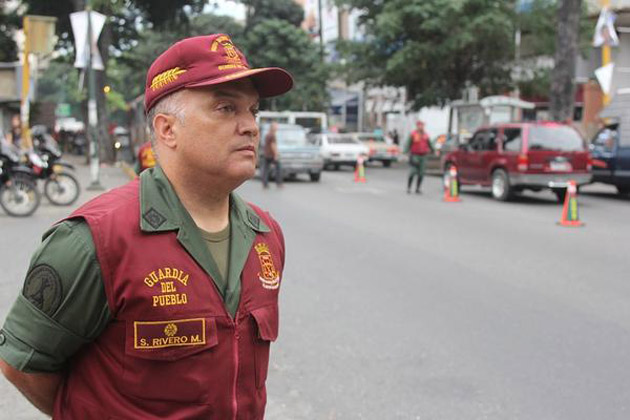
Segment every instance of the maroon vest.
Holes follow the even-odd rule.
[[[241,299],[234,321],[227,312],[213,281],[177,241],[177,231],[144,234],[140,229],[139,184],[137,180],[101,196],[80,208],[69,217],[85,218],[91,230],[102,274],[111,315],[110,323],[95,341],[85,346],[73,357],[68,375],[56,397],[54,419],[263,419],[266,400],[265,380],[267,375],[270,343],[276,339],[278,332],[278,289],[284,262],[284,242],[279,226],[268,214],[251,206],[272,232],[257,234],[241,275]]]
[[[430,152],[429,139],[428,135],[424,132],[421,136],[417,131],[413,131],[412,134],[411,154],[416,155],[425,155]]]

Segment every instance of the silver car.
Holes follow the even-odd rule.
[[[282,170],[282,175],[284,179],[289,179],[294,178],[299,174],[308,174],[311,181],[318,182],[320,179],[324,164],[319,147],[312,144],[307,141],[307,132],[302,126],[290,124],[277,124],[277,130],[276,135],[280,162]],[[261,128],[259,152],[259,161],[262,168],[262,159],[264,159],[264,141],[266,135],[269,131],[270,124],[262,124]],[[272,172],[272,179],[275,175]]]

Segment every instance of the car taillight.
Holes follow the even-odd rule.
[[[529,163],[528,155],[524,154],[520,154],[518,157],[517,162],[517,170],[520,171],[527,171]]]
[[[590,153],[587,156],[587,171],[591,172],[593,165],[593,159]]]
[[[399,153],[399,149],[396,147],[392,147],[388,148],[388,153],[392,155],[397,155]]]
[[[373,156],[376,152],[376,150],[374,148],[370,147],[369,152],[369,156]]]

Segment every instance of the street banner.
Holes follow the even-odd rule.
[[[610,94],[612,82],[614,71],[614,63],[610,63],[606,65],[595,70],[595,75],[600,85],[602,90],[606,95]]]
[[[76,55],[74,66],[78,68],[86,68],[89,60],[89,49],[87,44],[88,32],[88,11],[70,13],[70,18],[75,41]],[[96,70],[104,70],[103,62],[97,46],[97,42],[106,20],[106,16],[97,12],[91,11],[91,18],[92,40],[92,68]]]
[[[596,47],[608,46],[610,47],[619,45],[619,39],[614,27],[614,23],[616,19],[616,15],[607,8],[602,8],[596,27],[593,40],[593,46]]]
[[[57,38],[55,35],[55,26],[58,18],[47,16],[42,16],[28,15],[24,18],[28,19],[28,31],[29,33],[27,38],[29,45],[29,52],[39,54],[49,54],[53,52]]]

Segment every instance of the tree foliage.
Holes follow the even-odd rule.
[[[116,51],[122,51],[127,50],[134,46],[138,34],[136,29],[140,26],[151,26],[165,30],[184,27],[188,24],[190,14],[199,13],[207,2],[203,0],[91,0],[91,7],[96,11],[103,13],[109,17],[105,31],[110,30],[112,34],[111,47]],[[57,33],[59,37],[59,47],[73,52],[74,39],[69,18],[70,13],[85,9],[85,0],[20,0],[26,8],[26,14],[53,16],[58,17],[57,26]],[[107,49],[111,46],[107,44],[103,49]]]
[[[516,25],[521,29],[522,35],[522,56],[526,58],[529,56],[553,56],[555,52],[555,37],[558,23],[556,14],[558,6],[558,0],[534,0],[529,10],[518,15]],[[590,47],[593,30],[593,22],[589,16],[587,4],[583,3],[581,10],[579,29],[579,44],[584,55]]]
[[[163,52],[176,42],[184,38],[215,33],[224,33],[229,34],[238,46],[243,42],[243,27],[230,17],[210,14],[203,14],[191,18],[188,25],[167,31],[152,29],[146,29],[140,33],[137,43],[133,49],[125,52],[121,56],[116,58],[116,65],[112,67],[109,75],[116,91],[123,92],[126,99],[131,100],[144,92],[146,74],[152,62]]]
[[[513,35],[514,4],[511,0],[393,0],[376,2],[369,0],[341,0],[341,3],[363,10],[362,22],[367,38],[360,42],[342,42],[338,47],[347,60],[346,70],[350,81],[364,80],[373,85],[406,86],[409,98],[414,108],[445,103],[449,100],[460,98],[463,89],[470,85],[479,87],[483,95],[504,92],[511,84],[510,68],[508,64],[514,56]]]
[[[326,82],[328,78],[328,69],[320,60],[319,49],[306,32],[285,21],[277,19],[273,20],[266,20],[258,24],[247,33],[245,44],[246,55],[251,66],[258,67],[276,66],[284,68],[291,72],[296,82],[293,90],[289,93],[277,98],[272,99],[270,108],[281,110],[293,110],[316,111],[324,110],[328,99],[326,91]]]
[[[9,12],[7,9],[7,5],[5,0],[0,0],[0,62],[11,62],[17,60],[17,47],[13,39],[12,34],[19,24],[19,19],[14,11]]]
[[[300,26],[304,18],[304,9],[296,3],[295,0],[241,0],[239,1],[247,7],[247,15],[246,30],[253,28],[256,25],[266,20],[273,19],[283,20],[288,22],[297,27]]]

